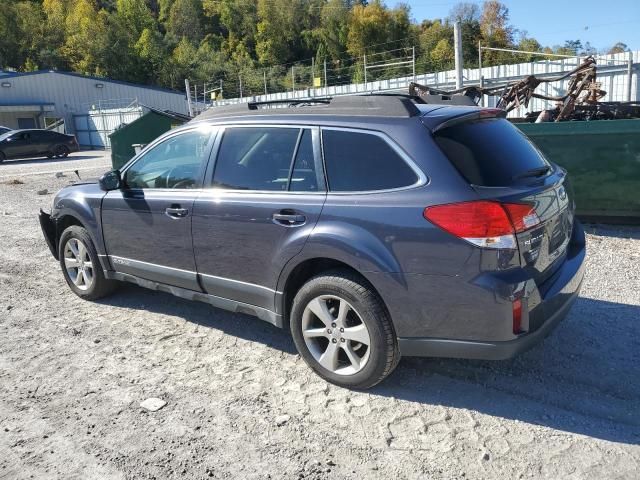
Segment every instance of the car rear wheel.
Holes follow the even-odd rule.
[[[314,277],[301,288],[294,298],[290,319],[290,328],[298,351],[307,364],[324,379],[339,386],[358,389],[370,388],[380,382],[392,372],[400,358],[395,333],[387,311],[379,297],[365,281],[348,271],[333,271]]]
[[[69,154],[70,153],[70,149],[65,145],[59,145],[55,147],[54,152],[55,157],[60,158],[66,158]]]
[[[2,152],[0,150],[0,163],[2,163],[5,159],[6,161],[6,155]]]
[[[95,300],[111,294],[117,285],[116,281],[105,279],[95,247],[87,231],[82,227],[73,225],[69,227],[62,233],[59,244],[59,260],[66,282],[74,293],[83,299]]]

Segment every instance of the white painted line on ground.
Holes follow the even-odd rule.
[[[110,168],[112,164],[108,163],[110,164],[98,165],[91,167],[87,167],[73,168],[73,167],[47,171],[40,172],[18,173],[4,175],[0,175],[0,178],[20,177],[25,176],[34,176],[39,175],[54,174],[58,172],[72,172],[76,170],[79,171],[93,170],[101,168]]]

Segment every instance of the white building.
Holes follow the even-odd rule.
[[[40,71],[23,73],[0,71],[0,125],[12,128],[43,128],[63,119],[67,133],[76,133],[77,120],[88,115],[89,111],[118,108],[134,103],[142,104],[158,110],[167,110],[183,114],[188,114],[185,93],[177,91],[66,72],[54,71]]]

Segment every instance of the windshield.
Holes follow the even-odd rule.
[[[7,138],[13,134],[14,132],[11,130],[8,131],[8,132],[1,134],[0,135],[0,141],[1,141]]]

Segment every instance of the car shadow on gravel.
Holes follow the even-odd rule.
[[[291,354],[297,354],[293,341],[287,332],[255,317],[239,313],[233,313],[214,307],[202,302],[185,300],[167,293],[154,291],[133,285],[123,284],[121,288],[113,295],[97,302],[102,304],[130,309],[135,309],[183,318],[187,322],[222,331],[227,334],[247,340],[264,344],[272,348]]]
[[[371,393],[413,402],[467,409],[481,413],[621,443],[640,444],[640,338],[637,332],[640,306],[579,298],[566,319],[549,337],[529,351],[513,359],[495,362],[447,359],[404,358],[395,373],[384,382],[373,389]]]
[[[403,358],[395,373],[368,392],[374,395],[425,404],[467,409],[485,414],[622,443],[640,444],[640,342],[636,333],[636,322],[640,315],[639,306],[579,298],[568,316],[550,336],[531,350],[511,360],[493,362],[449,359]],[[99,302],[108,305],[175,316],[192,323],[250,341],[260,343],[292,355],[297,354],[293,341],[287,332],[254,317],[232,313],[201,303],[181,299],[165,293],[125,284],[116,294]]]
[[[638,226],[624,225],[598,224],[585,224],[584,227],[586,233],[593,235],[611,237],[625,239],[640,239],[640,230]]]

